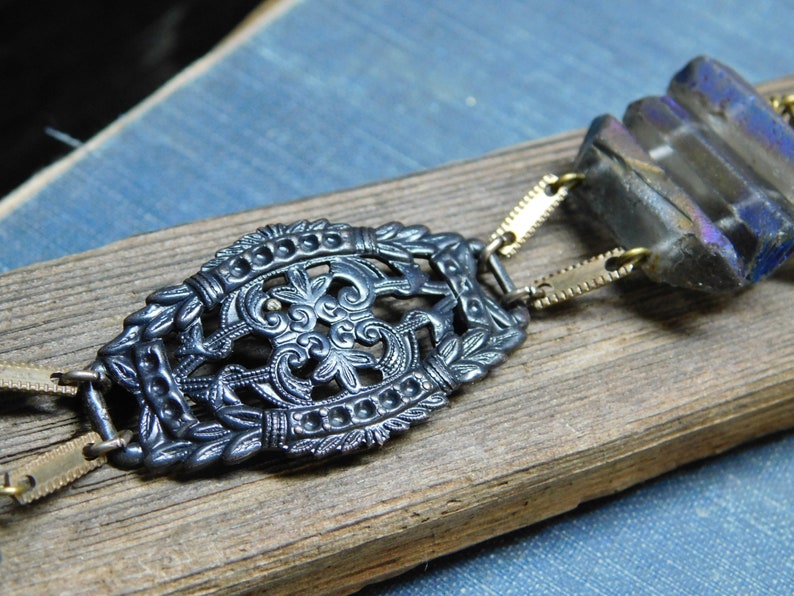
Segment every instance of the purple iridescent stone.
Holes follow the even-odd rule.
[[[577,158],[576,169],[585,174],[585,181],[576,196],[624,247],[644,246],[652,252],[643,269],[652,279],[678,286],[709,291],[726,291],[756,282],[777,268],[794,249],[794,130],[769,106],[768,102],[732,70],[709,58],[698,58],[685,67],[671,82],[667,96],[646,98],[629,105],[622,123],[607,115],[594,120]]]

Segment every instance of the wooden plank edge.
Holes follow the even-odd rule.
[[[611,445],[576,455],[577,466],[584,460],[591,465],[573,476],[562,473],[573,458],[564,458],[549,465],[539,482],[536,469],[528,469],[509,477],[502,478],[486,487],[477,484],[466,491],[442,495],[410,513],[420,518],[420,523],[392,533],[387,540],[379,539],[341,552],[334,552],[335,535],[324,535],[320,556],[309,563],[275,569],[267,566],[259,567],[254,561],[242,560],[222,571],[229,578],[219,577],[216,570],[178,580],[170,585],[176,594],[190,594],[200,591],[233,588],[234,592],[254,590],[273,595],[288,595],[298,593],[349,594],[373,583],[393,577],[435,558],[453,553],[488,539],[527,527],[574,510],[583,503],[610,496],[662,475],[684,465],[725,452],[749,441],[794,427],[794,401],[790,397],[794,384],[793,380],[783,385],[766,388],[715,408],[695,412],[681,419],[681,432],[661,433],[646,446],[647,432],[636,440],[638,448],[628,457],[610,459],[607,450],[623,451],[625,444]],[[252,577],[244,582],[230,584],[222,581],[237,576]],[[351,561],[374,561],[369,566],[357,567]],[[396,519],[383,524],[398,528],[402,520]],[[566,494],[583,496],[579,498],[560,498]],[[610,479],[607,491],[603,487],[605,478]]]

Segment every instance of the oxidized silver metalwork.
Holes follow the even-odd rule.
[[[261,451],[280,451],[297,456],[309,454],[319,457],[355,451],[385,442],[392,434],[403,432],[446,403],[448,395],[464,383],[479,379],[524,340],[528,315],[525,306],[503,307],[478,282],[478,258],[483,243],[452,234],[432,234],[424,227],[391,223],[373,230],[322,221],[266,226],[223,250],[184,283],[155,292],[147,300],[147,306],[126,319],[123,333],[101,349],[93,368],[136,397],[140,411],[137,440],[118,452],[122,463],[160,469],[179,464],[191,471],[219,461],[233,465]],[[113,436],[110,418],[92,384],[84,388],[94,424],[104,435]]]

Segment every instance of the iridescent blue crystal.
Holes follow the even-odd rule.
[[[608,233],[625,247],[645,246],[653,251],[643,269],[652,279],[683,287],[692,287],[694,281],[702,288],[739,287],[742,278],[736,273],[741,269],[740,259],[722,232],[705,213],[662,169],[619,120],[606,114],[593,122],[577,162],[577,170],[587,174],[576,196],[596,220],[604,224]]]
[[[794,190],[794,134],[790,125],[781,119],[766,99],[729,67],[709,58],[700,58],[693,61],[674,77],[668,88],[668,94],[693,114],[735,151],[754,170],[780,190],[786,196],[791,197]]]
[[[768,102],[732,70],[709,58],[698,58],[685,67],[672,81],[666,96],[641,99],[629,106],[622,123],[608,115],[594,120],[577,159],[577,170],[586,174],[579,198],[621,244],[627,247],[646,246],[652,254],[643,268],[651,278],[678,286],[713,291],[729,290],[754,283],[778,267],[794,249],[794,130],[772,109]]]

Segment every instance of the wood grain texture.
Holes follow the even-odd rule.
[[[0,504],[0,574],[4,591],[167,593],[266,591],[270,593],[345,593],[437,556],[575,508],[579,503],[618,491],[693,460],[718,453],[749,439],[794,426],[794,319],[789,315],[794,271],[789,266],[772,279],[736,296],[715,298],[653,285],[638,277],[535,317],[527,343],[482,382],[457,392],[448,408],[378,451],[321,464],[261,460],[246,467],[200,478],[156,477],[104,467],[55,496],[24,509],[7,500]],[[544,173],[565,171],[582,137],[577,132],[511,148],[470,161],[363,188],[199,222],[128,239],[94,251],[14,271],[0,277],[0,359],[35,362],[56,367],[79,367],[92,360],[95,350],[119,331],[122,317],[137,309],[149,292],[191,275],[215,251],[262,224],[323,217],[365,226],[396,220],[485,238],[532,183]],[[77,435],[87,425],[70,398],[0,396],[0,470]],[[608,247],[571,224],[572,216],[559,211],[508,266],[517,281],[528,280]],[[764,92],[794,90],[794,77],[764,87]]]

